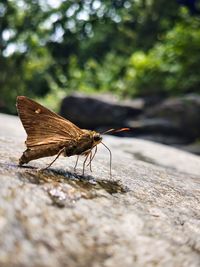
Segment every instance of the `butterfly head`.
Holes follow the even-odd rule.
[[[92,131],[92,135],[93,141],[95,145],[99,144],[102,140],[102,138],[100,134],[94,131]]]

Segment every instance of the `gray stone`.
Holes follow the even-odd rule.
[[[130,127],[133,131],[119,133],[116,135],[130,137],[138,137],[158,142],[169,145],[180,147],[184,150],[197,154],[199,154],[198,142],[200,135],[200,122],[199,118],[200,110],[200,95],[187,95],[180,97],[169,98],[164,100],[159,98],[152,99],[150,98],[118,101],[120,100],[111,95],[96,95],[90,96],[78,93],[76,93],[64,98],[61,104],[60,114],[83,128],[97,129],[99,132],[103,132],[111,128]]]
[[[60,114],[66,118],[72,121],[78,125],[83,128],[87,128],[106,127],[113,127],[125,125],[125,120],[130,117],[133,117],[141,113],[144,103],[141,99],[133,100],[127,100],[123,102],[111,95],[96,95],[90,96],[78,93],[65,97],[62,102]]]
[[[200,95],[190,94],[192,95],[186,95],[182,97],[172,98],[167,99],[161,103],[147,109],[145,113],[145,117],[157,119],[161,118],[163,120],[168,121],[169,124],[174,125],[175,128],[179,129],[180,136],[185,137],[189,139],[199,138],[200,136]]]
[[[135,120],[129,119],[127,122],[127,127],[128,127],[133,130],[131,131],[126,133],[130,135],[130,136],[134,134],[139,137],[143,139],[151,140],[157,142],[170,145],[176,145],[185,144],[188,142],[188,138],[184,135],[182,135],[179,127],[172,121],[166,119],[158,118],[150,118],[140,117],[139,119]]]
[[[200,96],[192,94],[179,97],[169,98],[156,103],[152,105],[145,106],[144,112],[139,116],[135,118],[129,118],[126,122],[126,127],[129,127],[133,129],[133,131],[127,134],[138,136],[143,139],[150,140],[173,146],[178,147],[189,152],[200,155],[199,143],[200,133]]]
[[[0,267],[30,267],[34,266],[47,267],[86,267],[90,266],[97,267],[134,267],[154,266],[173,267],[200,267],[200,157],[152,142],[130,138],[123,139],[112,137],[105,137],[103,142],[111,148],[113,158],[112,171],[112,179],[109,175],[109,155],[103,146],[99,145],[97,155],[92,163],[93,169],[91,174],[87,168],[84,178],[81,174],[82,169],[80,164],[76,174],[73,170],[75,158],[59,158],[55,164],[48,170],[37,170],[46,166],[53,159],[49,158],[39,159],[22,168],[17,167],[18,159],[24,150],[24,131],[17,118],[6,115],[0,115],[0,123],[1,127],[0,136],[0,178],[1,182],[0,191]]]
[[[197,140],[196,142],[186,145],[180,146],[180,148],[188,152],[193,153],[199,155],[200,155],[200,142]]]

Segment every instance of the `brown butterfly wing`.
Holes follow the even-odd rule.
[[[17,96],[17,107],[18,113],[27,134],[27,138],[26,143],[27,147],[32,147],[42,145],[46,145],[58,143],[67,143],[67,141],[73,140],[79,137],[83,132],[81,129],[69,121],[60,116],[44,107],[36,102],[24,96]]]

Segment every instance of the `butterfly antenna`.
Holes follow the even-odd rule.
[[[112,128],[112,129],[107,130],[100,134],[104,134],[115,131],[116,130]]]
[[[111,168],[112,164],[112,154],[110,149],[102,142],[100,143],[109,151],[110,157],[110,177],[112,178]]]
[[[124,131],[129,131],[130,129],[131,128],[127,128],[113,129],[114,128],[110,129],[100,134],[112,133],[116,133]]]

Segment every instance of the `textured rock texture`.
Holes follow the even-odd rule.
[[[73,171],[75,158],[61,158],[48,170],[43,171],[38,169],[46,166],[52,159],[46,158],[32,162],[27,166],[20,169],[17,165],[18,160],[24,148],[25,133],[18,119],[7,115],[0,115],[0,182],[0,267],[48,267],[119,267],[144,267],[148,266],[179,267],[200,267],[200,158],[194,155],[151,142],[129,138],[123,139],[112,137],[105,137],[104,142],[111,148],[113,156],[113,177],[109,176],[109,156],[104,147],[99,146],[97,157],[93,160],[93,170],[91,174],[87,168],[85,177],[81,176],[81,166],[80,164],[76,175]]]

